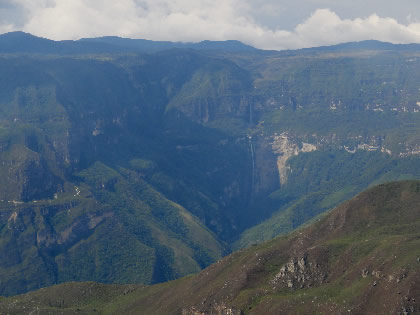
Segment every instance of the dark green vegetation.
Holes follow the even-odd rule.
[[[10,314],[17,314],[38,310],[43,314],[70,314],[76,312],[82,314],[234,314],[401,314],[405,313],[414,314],[420,311],[420,199],[420,181],[404,181],[380,185],[364,192],[318,219],[311,225],[266,243],[236,252],[217,262],[196,275],[149,287],[104,285],[91,283],[69,283],[6,299],[0,300],[0,311]]]
[[[343,45],[307,50],[280,52],[259,51],[237,42],[206,42],[188,45],[107,38],[54,42],[19,33],[0,35],[0,295],[12,295],[67,281],[88,281],[150,284],[174,279],[200,270],[236,248],[246,247],[288,232],[372,185],[392,180],[420,178],[420,50],[417,45],[397,46],[374,42]]]
[[[114,62],[106,62],[92,58],[83,59],[63,58],[34,59],[30,57],[6,57],[2,59],[3,79],[1,135],[1,226],[1,294],[12,294],[46,285],[73,280],[92,280],[108,282],[160,282],[197,271],[228,252],[221,236],[228,233],[230,218],[215,201],[223,194],[223,188],[235,180],[246,184],[245,174],[238,176],[239,170],[247,167],[247,158],[238,144],[220,146],[223,135],[208,131],[199,125],[189,122],[166,108],[169,101],[168,95],[175,92],[190,73],[199,72],[203,62],[202,57],[184,53],[175,53],[158,57],[121,58]],[[235,65],[226,64],[224,76],[234,76]],[[211,60],[215,73],[227,63],[222,61]],[[225,207],[229,206],[239,195],[225,201]],[[215,169],[213,158],[221,161]],[[166,78],[166,84],[161,83],[165,75],[174,76]],[[171,73],[167,68],[171,64],[174,68]]]

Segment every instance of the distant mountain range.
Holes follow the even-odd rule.
[[[375,40],[364,40],[366,41],[344,43],[335,45],[310,48],[300,49],[303,51],[313,51],[311,52],[317,51],[321,52],[332,51],[330,52],[339,51],[349,51],[362,50],[385,51],[418,51],[420,48],[420,44],[416,43],[406,44],[394,44],[386,42],[383,42]]]
[[[233,52],[242,52],[265,53],[274,51],[268,51],[260,50],[236,40],[218,41],[211,41],[207,40],[196,43],[190,43],[123,38],[115,36],[109,36],[94,38],[83,38],[75,41],[69,40],[55,41],[31,35],[31,34],[18,31],[7,33],[0,35],[0,53],[28,53],[51,54],[82,54],[135,52],[152,53],[175,48],[184,49],[203,50]],[[329,46],[299,49],[294,51],[307,53],[322,52],[353,51],[359,50],[402,51],[418,51],[420,48],[420,44],[394,44],[372,40],[346,43]],[[286,50],[282,52],[290,52],[290,50]]]
[[[56,41],[34,36],[30,34],[22,32],[13,32],[0,35],[0,53],[29,53],[52,54],[80,54],[103,53],[142,52],[152,53],[154,52],[176,48],[200,50],[221,50],[235,52],[255,51],[256,49],[250,46],[234,40],[222,41],[204,41],[197,43],[187,43],[163,41],[155,41],[140,39],[131,39],[112,36],[96,38],[86,38],[75,41],[68,40]]]

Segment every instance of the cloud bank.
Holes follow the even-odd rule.
[[[276,29],[265,26],[255,20],[252,14],[254,9],[247,1],[233,0],[106,0],[0,0],[0,33],[16,30],[22,30],[35,35],[57,40],[114,35],[123,37],[192,42],[200,41],[205,39],[214,40],[236,39],[262,49],[291,49],[334,44],[344,42],[372,39],[395,43],[403,43],[420,42],[420,23],[416,22],[405,24],[400,23],[395,19],[374,14],[366,17],[350,19],[342,18],[330,9],[317,9],[307,18],[291,30]],[[11,16],[17,17],[15,19],[5,18]]]

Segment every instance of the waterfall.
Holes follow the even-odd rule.
[[[252,172],[251,187],[251,193],[253,190],[255,179],[255,156],[253,144],[252,140],[252,136],[249,135],[248,138],[250,143],[251,161]]]
[[[249,99],[248,101],[249,105],[249,122],[252,126],[253,122],[253,112],[252,103]]]

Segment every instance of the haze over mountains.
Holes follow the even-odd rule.
[[[395,45],[373,41],[293,51],[261,51],[236,41],[189,44],[125,39],[113,37],[56,42],[17,32],[0,36],[0,241],[0,295],[8,296],[67,281],[95,281],[107,283],[159,283],[197,272],[232,251],[287,233],[371,186],[392,180],[420,179],[420,45]]]

